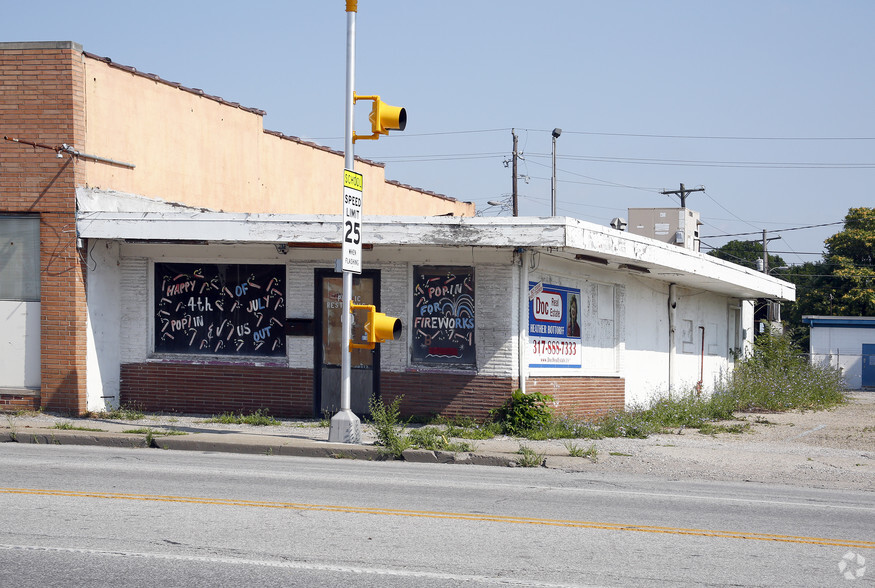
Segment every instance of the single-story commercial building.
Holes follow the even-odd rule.
[[[0,146],[0,245],[11,262],[0,267],[0,310],[6,321],[0,340],[0,407],[30,406],[79,413],[128,403],[148,410],[210,413],[267,408],[272,415],[311,417],[334,411],[339,403],[341,276],[336,270],[341,238],[342,153],[261,128],[262,113],[87,53],[74,43],[58,43],[0,43],[0,81],[17,91],[0,94],[5,139]],[[793,284],[675,245],[570,218],[477,218],[472,204],[386,180],[383,165],[359,159],[355,170],[364,177],[363,273],[354,282],[354,299],[403,320],[401,339],[353,353],[352,410],[363,413],[372,394],[390,400],[402,394],[404,414],[485,416],[518,388],[550,394],[558,411],[577,417],[619,408],[670,390],[710,389],[753,341],[753,299],[794,299]],[[361,315],[352,336],[361,337]]]
[[[848,389],[858,390],[864,388],[875,388],[875,317],[821,316],[805,315],[802,322],[810,326],[810,353],[812,362],[828,364],[841,369],[845,384]]]

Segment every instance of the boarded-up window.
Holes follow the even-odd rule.
[[[155,263],[155,351],[161,353],[278,356],[285,355],[285,267],[280,265],[162,263]]]
[[[40,261],[39,216],[30,216],[0,215],[0,300],[40,301]]]
[[[413,339],[412,360],[417,363],[474,366],[476,362],[474,333],[475,325],[474,269],[470,267],[446,266],[414,266],[413,316]]]

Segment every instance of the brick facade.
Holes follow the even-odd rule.
[[[58,158],[56,152],[3,140],[0,146],[0,214],[35,214],[40,216],[41,263],[41,394],[37,404],[45,409],[81,415],[86,409],[86,323],[84,263],[77,248],[75,186],[85,184],[84,167],[69,155]],[[65,144],[81,149],[85,138],[84,68],[80,46],[67,42],[56,43],[0,44],[0,113],[2,117],[3,135],[54,147]]]
[[[40,397],[36,394],[22,394],[8,393],[6,394],[0,394],[0,411],[6,411],[10,412],[21,411],[37,411],[40,407]]]
[[[604,414],[610,411],[623,411],[625,403],[625,379],[616,377],[539,377],[527,379],[526,392],[539,392],[553,397],[555,413],[577,419],[585,419]]]
[[[272,416],[291,418],[315,418],[313,370],[278,367],[188,364],[152,362],[123,365],[121,373],[121,404],[152,412],[175,412],[192,414],[249,413],[266,408]],[[381,397],[388,403],[402,395],[401,410],[403,416],[431,417],[435,416],[488,418],[490,409],[500,407],[517,387],[517,379],[457,373],[409,372],[405,373],[383,372],[380,376]],[[554,408],[557,414],[578,418],[593,417],[611,410],[624,410],[623,382],[622,378],[567,377],[530,379],[526,391],[548,393],[555,401]]]
[[[123,364],[121,371],[121,404],[150,412],[176,412],[190,414],[250,413],[266,408],[271,416],[289,418],[310,418],[314,416],[313,397],[314,384],[312,370],[291,369],[283,367],[167,363]]]
[[[398,373],[382,372],[380,376],[382,398],[389,403],[399,396],[403,396],[400,407],[403,415],[429,417],[440,415],[448,417],[464,416],[479,419],[489,418],[489,410],[501,406],[518,386],[516,378],[478,375],[419,372]],[[624,380],[620,378],[578,377],[528,378],[526,391],[548,394],[554,398],[556,413],[576,418],[592,417],[613,410],[623,411],[624,405]]]

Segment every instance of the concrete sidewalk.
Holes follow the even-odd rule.
[[[0,443],[13,442],[21,443],[166,449],[170,450],[350,459],[381,460],[389,459],[375,443],[376,436],[371,425],[362,423],[362,444],[328,443],[328,428],[314,421],[283,421],[277,426],[231,425],[207,422],[207,417],[147,415],[141,420],[112,420],[97,418],[73,418],[43,413],[22,415],[8,414],[0,417]],[[455,463],[506,466],[517,466],[520,443],[510,438],[497,438],[483,441],[469,441],[474,451],[458,453],[415,449],[406,450],[402,456],[405,461],[431,463]]]

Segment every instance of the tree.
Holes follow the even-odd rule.
[[[875,316],[875,208],[861,208],[851,208],[845,218],[844,230],[828,238],[825,242],[827,249],[826,261],[833,267],[833,275],[838,277],[836,285],[838,300],[839,315],[852,316]]]
[[[805,315],[850,316],[875,316],[875,208],[861,208],[851,208],[846,216],[843,230],[825,240],[826,252],[823,260],[794,266],[781,274],[781,278],[797,285],[797,301],[784,305],[783,314],[793,339],[805,349],[808,344],[808,328],[802,325],[801,317]]]
[[[714,249],[707,254],[744,266],[755,269],[757,266],[757,260],[763,259],[763,246],[761,241],[745,241],[733,240],[718,248]],[[780,267],[786,265],[785,261],[779,256],[768,254],[768,262],[770,268]]]

